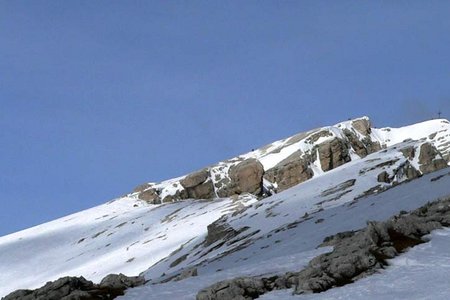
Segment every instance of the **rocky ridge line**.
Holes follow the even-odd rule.
[[[51,282],[49,282],[42,287],[34,290],[17,290],[2,298],[2,300],[109,300],[114,299],[119,296],[124,295],[126,289],[143,285],[145,281],[144,277],[139,276],[133,277],[129,277],[122,274],[110,274],[103,279],[99,284],[95,284],[91,281],[89,281],[82,277],[63,277]]]
[[[373,132],[370,120],[366,117],[353,120],[295,135],[289,138],[273,143],[251,152],[189,174],[182,177],[160,183],[147,183],[136,187],[131,195],[147,202],[156,204],[187,199],[211,199],[249,193],[259,197],[266,197],[273,193],[282,191],[310,179],[316,175],[331,170],[358,158],[363,158],[386,147]],[[419,150],[419,163],[426,166],[417,170],[417,174],[408,173],[411,177],[434,171],[450,162],[450,156],[443,157],[432,142],[436,135],[428,137],[427,146]],[[296,150],[274,165],[266,162],[289,148]],[[443,160],[435,162],[437,155]],[[388,178],[379,178],[387,183]],[[390,131],[389,127],[380,131]],[[414,151],[411,160],[414,156]]]

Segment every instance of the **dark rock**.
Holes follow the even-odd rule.
[[[46,283],[43,287],[33,290],[18,290],[2,298],[2,300],[88,300],[103,299],[107,300],[116,298],[118,296],[123,295],[125,289],[142,285],[146,282],[143,277],[128,277],[122,274],[116,275],[112,274],[105,277],[100,284],[95,284],[81,277],[63,277],[55,281]]]
[[[207,226],[206,246],[210,245],[218,241],[225,241],[230,238],[236,236],[238,232],[234,229],[225,221],[227,221],[227,217],[228,216],[224,215],[222,217]]]
[[[110,274],[103,278],[99,285],[100,285],[101,288],[120,289],[126,289],[131,287],[135,287],[143,285],[145,283],[145,279],[141,276],[135,276],[129,277],[125,275],[120,273],[121,274]]]
[[[415,147],[413,146],[408,146],[401,149],[400,150],[405,158],[412,160],[415,156]]]
[[[244,277],[231,280],[227,280],[219,282],[213,285],[206,289],[200,291],[197,295],[196,300],[239,300],[254,299],[263,294],[268,291],[267,290],[262,279],[248,277]]]
[[[389,175],[386,171],[382,171],[384,172],[379,173],[377,177],[377,181],[379,182],[390,183],[391,181]]]

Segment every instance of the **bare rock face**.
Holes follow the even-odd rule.
[[[210,178],[210,173],[208,169],[204,169],[190,174],[180,181],[180,183],[185,189],[187,193],[189,198],[198,199],[207,199],[212,198],[215,196],[213,183]]]
[[[420,149],[419,161],[420,167],[420,171],[425,174],[439,170],[448,167],[446,160],[442,158],[440,154],[432,144],[428,143],[423,143]]]
[[[346,143],[340,139],[335,138],[321,144],[320,143],[318,150],[319,154],[319,158],[321,165],[323,171],[328,171],[346,163],[351,160],[348,147]]]
[[[300,157],[301,153],[296,152],[278,164],[274,167],[265,172],[264,178],[273,183],[276,183],[278,187],[277,190],[279,192],[287,189],[298,184],[307,180],[313,177],[313,172],[309,166],[308,162]]]
[[[230,187],[228,194],[231,195],[235,194],[250,193],[256,195],[260,195],[262,191],[262,184],[264,172],[263,166],[258,160],[254,159],[247,159],[230,168],[229,172],[229,176],[231,180]]]
[[[374,142],[369,138],[371,137],[366,137],[361,140],[359,139],[355,133],[347,129],[342,130],[349,141],[349,142],[351,146],[358,155],[358,156],[363,157],[375,152],[381,150],[381,146],[379,142]]]
[[[361,118],[363,119],[359,119],[352,121],[352,125],[357,131],[363,135],[369,135],[371,132],[371,125],[369,120],[365,118]]]

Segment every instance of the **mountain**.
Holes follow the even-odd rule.
[[[272,278],[307,268],[309,261],[333,250],[336,245],[321,245],[325,239],[342,232],[353,232],[366,226],[367,221],[384,221],[396,214],[414,210],[428,203],[450,195],[450,174],[447,168],[450,161],[450,124],[446,119],[432,120],[400,128],[373,128],[367,116],[295,135],[187,175],[158,183],[144,183],[126,195],[96,207],[0,238],[0,297],[18,289],[34,289],[64,276],[80,276],[98,283],[110,273],[123,273],[128,276],[143,275],[147,281],[145,285],[129,289],[120,299],[193,299],[201,296],[200,290],[211,299],[219,294],[218,299],[233,299],[226,296],[232,286],[243,293],[248,291],[240,281],[229,281],[241,276],[253,285],[255,277]],[[382,272],[320,294],[301,295],[301,297],[333,297],[349,295],[365,297],[374,277],[383,292],[398,292],[395,286],[384,286],[382,277],[395,278],[395,273],[410,272],[403,267],[396,267],[404,256],[421,254],[424,261],[431,261],[423,247],[426,243],[394,258]],[[292,296],[293,287],[278,291],[266,290],[260,299],[300,299],[298,295]],[[446,230],[432,232],[445,244],[449,235]],[[214,291],[210,287],[218,283],[223,292]],[[252,293],[234,299],[253,299]],[[440,245],[432,251],[442,252],[446,248]],[[420,281],[427,277],[410,276]]]

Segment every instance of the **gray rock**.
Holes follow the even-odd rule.
[[[390,183],[391,181],[389,175],[386,171],[382,171],[384,172],[379,173],[377,177],[377,181],[379,182]]]
[[[244,277],[231,280],[227,280],[219,282],[206,289],[200,291],[197,295],[196,300],[245,300],[258,298],[261,295],[268,291],[267,290],[262,279],[248,277]]]
[[[224,242],[230,238],[236,236],[238,232],[234,229],[225,221],[227,221],[227,217],[228,216],[224,215],[222,217],[207,226],[206,246],[208,246],[218,241],[222,241]]]
[[[415,147],[413,146],[408,146],[401,149],[400,150],[405,158],[412,160],[415,156]]]
[[[46,283],[43,287],[33,290],[18,290],[2,298],[2,300],[83,300],[106,299],[112,299],[124,294],[124,291],[128,288],[142,285],[146,282],[143,277],[128,277],[122,274],[117,275],[109,275],[104,278],[100,284],[95,284],[81,277],[63,277],[55,281]]]
[[[120,289],[125,289],[142,285],[145,283],[145,279],[141,276],[135,276],[129,277],[121,273],[119,274],[110,274],[103,278],[99,285],[101,288]]]

